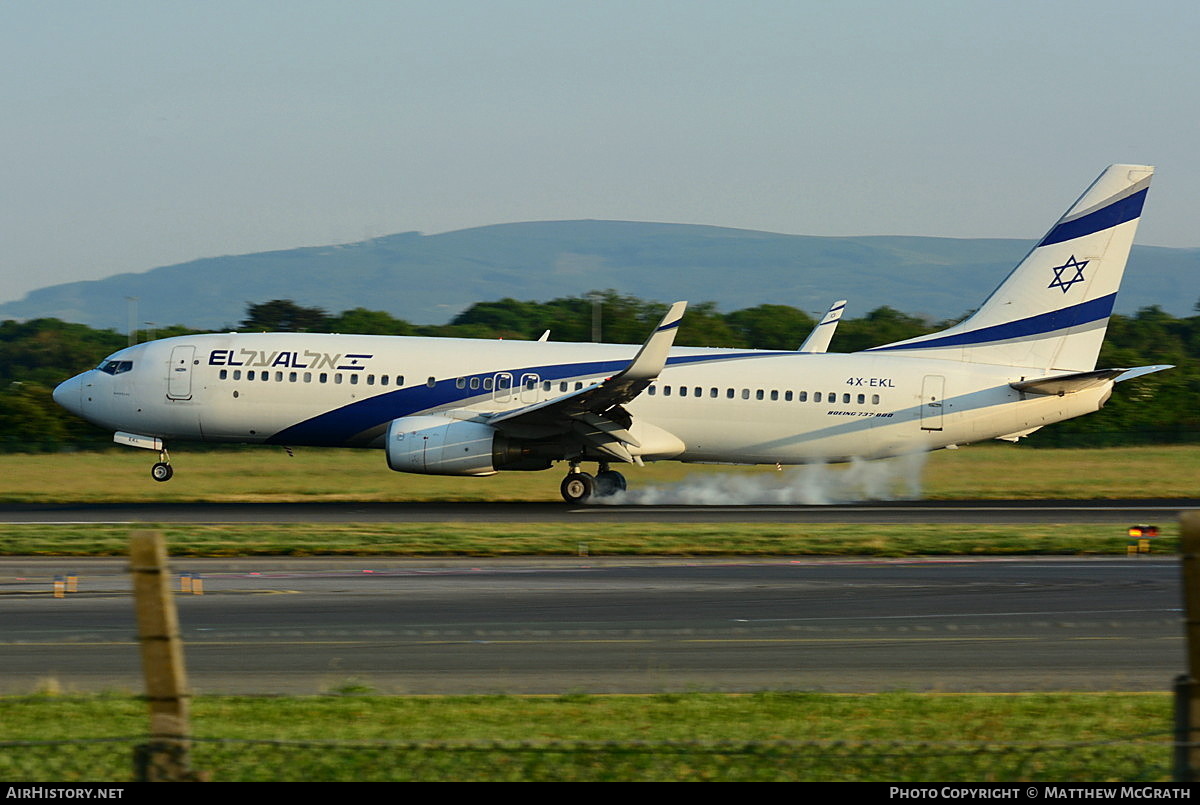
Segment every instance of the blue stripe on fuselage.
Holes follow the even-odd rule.
[[[512,375],[513,386],[508,390],[511,397],[519,397],[522,391],[521,380],[523,376],[538,375],[538,382],[556,382],[583,377],[608,377],[629,366],[627,360],[610,360],[504,369],[438,380],[433,387],[426,385],[407,387],[353,402],[291,426],[269,437],[266,442],[276,444],[297,444],[331,446],[345,445],[356,435],[400,417],[413,415],[456,403],[463,405],[492,401],[495,390],[470,389],[470,379],[490,379],[499,374]],[[795,356],[789,352],[746,352],[715,355],[677,356],[668,359],[667,364],[673,365],[786,355]],[[466,388],[458,388],[457,381],[462,377],[466,382]]]

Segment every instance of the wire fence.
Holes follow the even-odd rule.
[[[1152,733],[1100,742],[1042,745],[873,742],[761,742],[739,743],[683,742],[466,743],[328,742],[192,738],[182,748],[189,779],[220,781],[865,781],[924,782],[1170,782],[1173,745],[1169,733]],[[36,782],[130,782],[155,778],[154,762],[170,749],[179,757],[179,744],[156,744],[142,736],[89,740],[0,742],[0,779]]]

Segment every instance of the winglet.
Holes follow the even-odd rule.
[[[826,352],[845,308],[846,300],[837,300],[829,309],[822,319],[813,329],[797,351],[803,353],[822,353]]]
[[[613,378],[614,381],[647,381],[655,379],[661,372],[666,362],[670,348],[673,344],[680,322],[687,305],[687,301],[680,301],[673,304],[658,326],[647,339],[629,366]]]

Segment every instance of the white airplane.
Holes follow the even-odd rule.
[[[823,343],[808,352],[671,347],[686,304],[676,302],[641,347],[626,345],[294,333],[228,333],[176,337],[124,348],[54,390],[59,405],[113,432],[115,442],[160,452],[151,477],[164,482],[172,475],[166,444],[187,441],[382,448],[389,468],[402,472],[483,477],[502,470],[542,470],[562,461],[570,467],[560,487],[564,499],[575,504],[625,488],[625,480],[612,464],[665,460],[709,463],[796,464],[894,456],[994,438],[1015,440],[1045,425],[1099,410],[1117,382],[1169,367],[1094,369],[1153,171],[1147,166],[1113,165],[1098,178],[971,317],[949,329],[851,354],[825,353]],[[596,476],[580,470],[583,462],[598,462]]]

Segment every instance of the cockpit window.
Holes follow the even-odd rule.
[[[133,361],[124,361],[108,360],[101,363],[97,368],[101,371],[111,375],[115,375],[131,371],[133,367]]]

